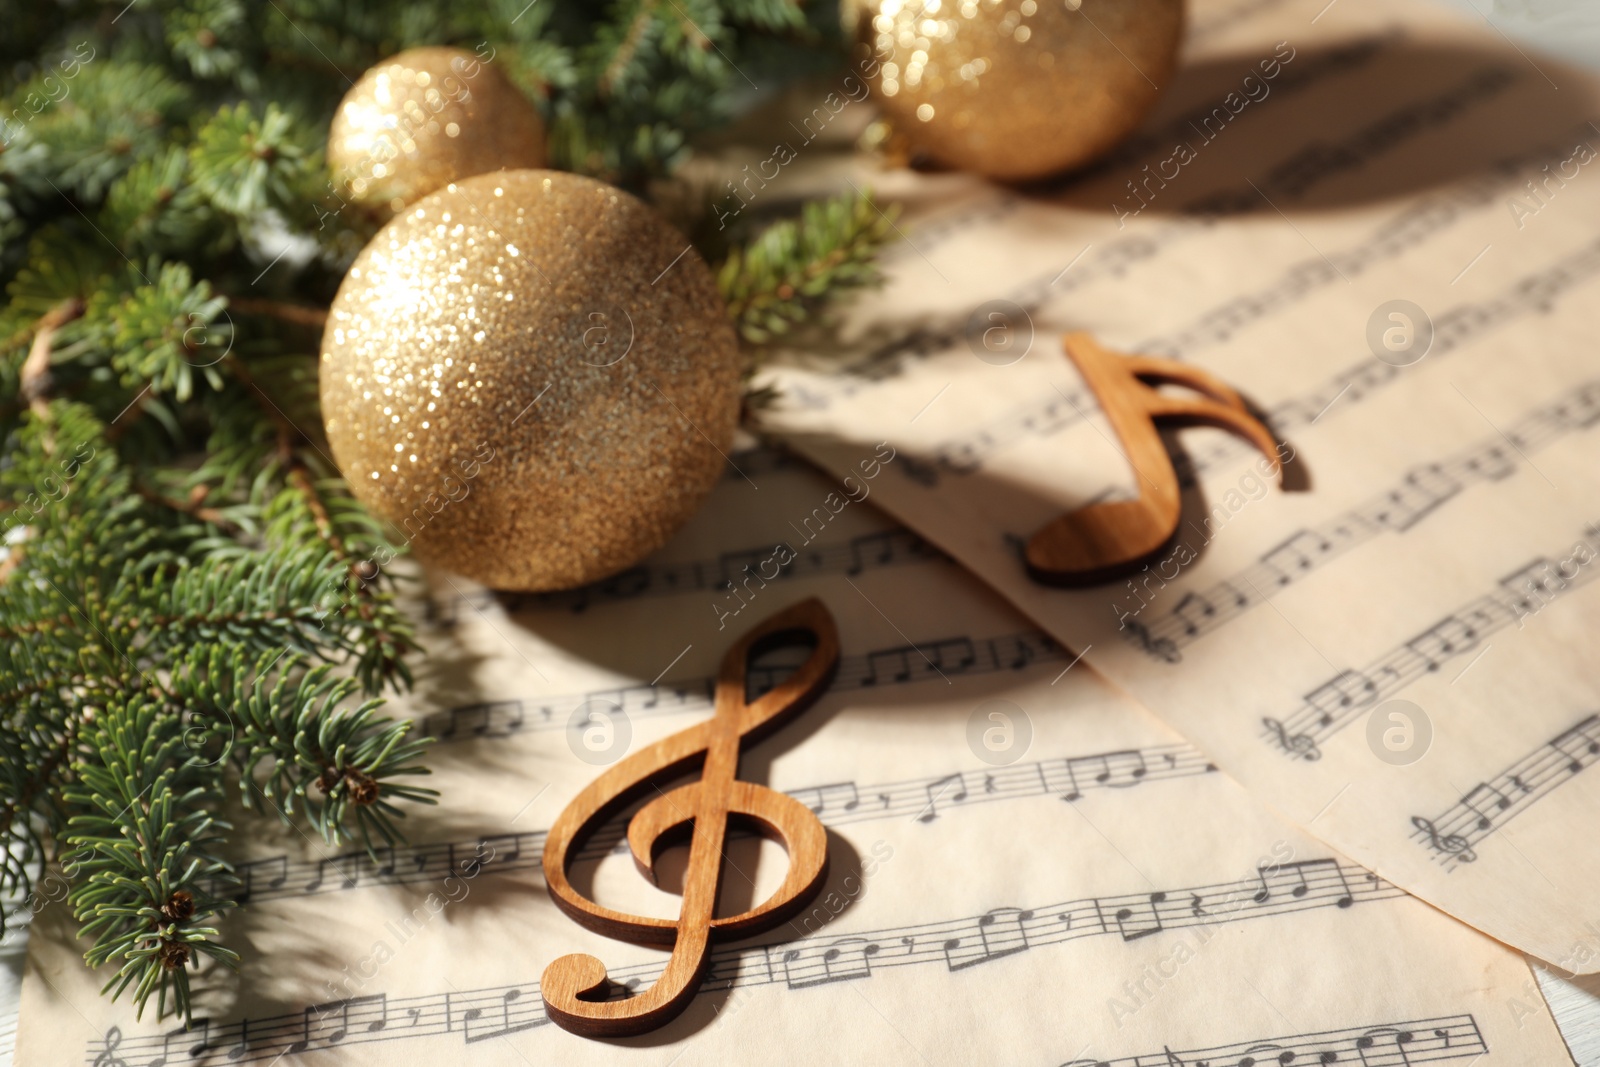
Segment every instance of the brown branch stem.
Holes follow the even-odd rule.
[[[329,309],[280,301],[252,298],[228,297],[228,307],[245,314],[265,316],[296,325],[314,328],[320,330],[325,327]]]

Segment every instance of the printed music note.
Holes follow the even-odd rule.
[[[1162,932],[1164,928],[1157,907],[1166,900],[1166,892],[1155,892],[1150,895],[1146,904],[1142,904],[1136,909],[1132,907],[1121,907],[1114,913],[1117,929],[1124,941],[1133,941]]]
[[[1304,733],[1290,733],[1285,725],[1276,718],[1267,717],[1262,720],[1263,724],[1271,734],[1275,736],[1277,742],[1285,752],[1297,758],[1313,761],[1320,759],[1321,755],[1314,738]]]
[[[1407,473],[1403,488],[1389,494],[1393,506],[1379,518],[1396,531],[1404,532],[1463,490],[1460,481],[1445,472],[1438,463],[1428,464]]]
[[[976,938],[969,936],[947,939],[943,946],[945,959],[949,970],[954,971],[1025,951],[1030,948],[1025,925],[1034,918],[1034,911],[1015,908],[999,908],[980,916],[975,923]]]
[[[1172,608],[1172,615],[1182,621],[1185,635],[1197,637],[1205,623],[1216,615],[1217,609],[1209,600],[1199,594],[1187,591]]]
[[[941,671],[949,673],[961,673],[969,669],[976,663],[977,657],[976,649],[971,639],[964,637],[939,641],[928,650],[932,661]]]
[[[211,1024],[209,1019],[197,1019],[188,1025],[169,1032],[163,1035],[162,1050],[160,1056],[150,1062],[146,1067],[166,1067],[170,1063],[171,1049],[174,1040],[185,1039],[180,1041],[189,1060],[197,1060],[211,1048],[209,1037]],[[198,1041],[192,1039],[197,1030],[200,1036]]]
[[[254,894],[262,889],[273,890],[280,888],[288,878],[288,860],[286,856],[279,856],[240,865],[241,882],[242,886],[236,896],[237,903],[243,904],[248,901]],[[263,879],[262,876],[275,867],[277,872],[270,878]]]
[[[737,778],[740,747],[773,731],[800,712],[827,687],[838,664],[838,639],[833,617],[814,597],[771,617],[740,639],[724,656],[715,688],[715,716],[622,759],[577,795],[548,830],[542,866],[554,903],[581,925],[611,938],[671,947],[672,953],[657,983],[623,1000],[595,1000],[610,983],[602,961],[580,953],[560,957],[544,970],[540,990],[548,1017],[566,1030],[588,1037],[616,1037],[646,1033],[680,1014],[697,991],[709,965],[711,940],[751,936],[793,917],[821,889],[827,862],[826,834],[816,815],[797,799]],[[577,853],[615,811],[652,792],[657,794],[631,817],[626,836],[637,867],[652,879],[659,845],[685,829],[692,833],[679,916],[674,920],[631,915],[595,904],[573,887],[566,873]],[[742,914],[717,918],[715,909],[729,816],[750,817],[764,834],[782,843],[789,860],[788,872],[773,896]],[[748,662],[765,651],[790,644],[804,634],[811,639],[811,655],[783,682],[757,699],[746,700]],[[700,779],[662,794],[659,786],[698,767]]]
[[[361,868],[365,865],[367,857],[364,853],[350,853],[319,861],[315,877],[305,885],[303,891],[308,894],[318,892],[324,881],[327,868],[331,867],[341,876],[341,889],[348,890],[354,888],[361,881]]]
[[[1515,473],[1516,465],[1504,447],[1497,444],[1487,447],[1467,460],[1467,468],[1491,481],[1502,480]]]
[[[1136,499],[1097,502],[1063,515],[1041,528],[1029,540],[1024,555],[1029,575],[1040,583],[1067,586],[1091,585],[1131,572],[1167,546],[1176,534],[1181,515],[1180,482],[1157,426],[1157,420],[1172,420],[1184,425],[1209,425],[1238,434],[1259,449],[1281,479],[1278,443],[1233,390],[1208,372],[1170,360],[1122,355],[1102,347],[1087,333],[1072,333],[1064,338],[1064,350],[1094,394],[1120,441],[1136,477],[1139,493]],[[1159,385],[1177,385],[1193,390],[1196,396],[1179,397],[1157,391]]]
[[[244,1059],[250,1051],[250,1042],[249,1033],[250,1019],[242,1019],[239,1024],[239,1035],[238,1044],[227,1051],[226,1056],[231,1061],[238,1061]]]
[[[1465,650],[1475,647],[1478,641],[1478,632],[1472,625],[1452,615],[1412,640],[1407,642],[1405,647],[1424,661],[1425,669],[1431,672],[1438,670],[1443,662]]]
[[[1512,800],[1500,790],[1486,783],[1480,783],[1462,797],[1461,803],[1468,808],[1477,816],[1476,825],[1479,831],[1487,831],[1492,828],[1494,816],[1492,812],[1502,812],[1510,808]],[[1488,794],[1492,794],[1492,801]]]
[[[1550,747],[1566,758],[1565,769],[1571,773],[1577,773],[1600,757],[1600,715],[1593,715],[1559,735],[1550,742]]]
[[[860,574],[869,561],[881,566],[888,564],[895,555],[894,541],[904,536],[898,530],[853,537],[849,542],[851,563],[846,573],[854,577]]]
[[[796,791],[790,795],[804,804],[815,814],[820,816],[826,811],[838,810],[847,811],[854,811],[859,805],[860,800],[857,785],[853,782],[843,782],[820,786],[810,787]]]
[[[1123,750],[1092,757],[1082,757],[1072,761],[1087,764],[1098,764],[1100,769],[1093,777],[1097,784],[1113,788],[1127,788],[1141,783],[1147,774],[1148,769],[1144,755],[1136,750]]]
[[[1066,788],[1062,791],[1061,799],[1068,802],[1073,802],[1081,799],[1082,793],[1073,767],[1074,759],[1060,761],[1065,770],[1067,778]],[[1045,774],[1044,765],[1041,763],[1041,778],[1044,784],[1046,792],[1054,792]]]
[[[1265,553],[1261,558],[1261,562],[1275,573],[1277,584],[1284,587],[1294,581],[1297,575],[1303,575],[1316,567],[1319,559],[1332,552],[1334,546],[1324,537],[1309,530],[1301,530],[1281,544]]]
[[[652,583],[651,571],[645,566],[636,566],[620,573],[605,581],[600,585],[607,595],[617,599],[629,599],[640,596],[648,590]]]
[[[1413,817],[1412,822],[1414,827],[1428,838],[1429,846],[1445,855],[1452,856],[1463,862],[1474,862],[1477,857],[1468,840],[1459,834],[1451,833],[1441,834],[1431,820],[1421,817]]]
[[[1342,670],[1335,678],[1307,694],[1305,698],[1306,702],[1320,713],[1316,722],[1322,726],[1331,725],[1339,714],[1353,708],[1364,706],[1376,699],[1378,692],[1376,684],[1363,673],[1352,670]]]
[[[324,1047],[340,1044],[346,1039],[352,1028],[351,1009],[357,1008],[356,1024],[360,1026],[362,1016],[371,1013],[361,1010],[374,1006],[379,1009],[377,1019],[366,1022],[362,1028],[367,1032],[381,1031],[387,1027],[387,994],[375,994],[314,1005],[305,1009],[302,1016],[302,1036],[286,1047],[284,1055],[297,1055],[304,1052],[320,1041]]]
[[[908,680],[912,675],[911,649],[898,649],[882,650],[868,653],[868,673],[859,681],[862,686],[876,685],[885,682],[902,683]],[[890,674],[887,679],[883,676],[886,671]]]
[[[1411,1061],[1407,1046],[1413,1042],[1415,1036],[1412,1032],[1390,1027],[1382,1027],[1369,1031],[1356,1039],[1356,1048],[1363,1064],[1375,1067],[1379,1064],[1390,1065],[1395,1061],[1387,1058],[1376,1060],[1369,1059],[1368,1053],[1379,1048],[1379,1036],[1388,1039],[1387,1044],[1391,1044],[1401,1057],[1400,1063],[1405,1067],[1409,1067]]]
[[[1285,1066],[1294,1062],[1298,1058],[1296,1053],[1281,1044],[1269,1042],[1251,1045],[1244,1050],[1244,1054],[1237,1062],[1239,1067],[1266,1067],[1270,1062]],[[1325,1056],[1320,1060],[1324,1063],[1333,1062]],[[1274,1055],[1269,1055],[1263,1058],[1263,1054],[1277,1053]]]
[[[1554,599],[1568,584],[1558,575],[1554,564],[1547,559],[1541,558],[1526,565],[1502,580],[1500,584],[1519,597],[1514,609],[1519,618],[1537,612],[1545,601]]]
[[[938,803],[947,796],[951,800],[958,803],[965,801],[968,797],[964,774],[958,772],[939,779],[926,785],[927,803],[917,817],[918,821],[925,823],[932,822],[938,815]]]
[[[1257,870],[1261,887],[1252,898],[1258,905],[1286,895],[1293,899],[1304,898],[1312,891],[1314,881],[1320,881],[1325,877],[1316,872],[1331,871],[1337,887],[1336,907],[1349,908],[1353,902],[1353,896],[1344,873],[1336,859],[1318,859],[1278,865],[1264,865]],[[1312,878],[1308,880],[1307,871],[1312,872]]]
[[[792,974],[789,964],[801,958],[802,953],[795,953],[785,959],[786,982],[791,989],[871,976],[871,960],[880,950],[880,946],[857,936],[836,941],[819,954],[820,969],[795,968]]]
[[[520,856],[523,834],[510,834],[490,835],[479,838],[477,846],[477,856],[468,864],[475,864],[478,869],[490,863],[511,863]]]

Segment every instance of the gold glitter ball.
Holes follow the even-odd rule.
[[[1173,69],[1183,26],[1182,0],[851,0],[844,17],[853,20],[860,45],[855,68],[870,80],[883,113],[915,149],[940,162],[1002,180],[1029,181],[1088,164],[1135,128],[1154,102]]]
[[[385,225],[353,263],[331,306],[322,345],[319,389],[334,459],[363,505],[397,529],[420,558],[499,589],[535,591],[574,587],[625,569],[659,546],[688,518],[723,472],[742,397],[740,352],[711,271],[685,238],[644,202],[596,180],[561,172],[524,170],[477,176],[420,199]]]
[[[545,160],[545,130],[536,108],[497,67],[460,48],[426,47],[405,51],[370,68],[347,93],[338,107],[330,130],[327,157],[339,190],[356,202],[390,214],[449,183],[496,170],[543,167]]]

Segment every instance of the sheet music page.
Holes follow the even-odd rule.
[[[1592,836],[1600,797],[1600,687],[1593,672],[1600,613],[1595,457],[1600,391],[1591,311],[1600,267],[1597,81],[1428,4],[1289,1],[1197,5],[1185,67],[1156,113],[1111,161],[1080,178],[1023,194],[957,175],[878,174],[879,194],[906,204],[902,242],[886,289],[863,300],[848,325],[860,370],[849,378],[795,365],[774,376],[787,395],[763,425],[842,476],[865,444],[887,438],[903,455],[873,499],[955,557],[1315,837],[1474,926],[1571,972],[1600,970],[1599,855]],[[1060,347],[1066,331],[1087,329],[1111,349],[1194,362],[1235,386],[1264,413],[1292,460],[1281,492],[1258,454],[1216,429],[1168,433],[1186,491],[1179,541],[1131,579],[1076,592],[1042,587],[1025,575],[1020,547],[1049,520],[1094,501],[1136,495],[1137,483],[1100,409]]]
[[[1277,819],[1186,742],[921,539],[895,527],[872,504],[902,458],[869,446],[876,475],[844,485],[768,452],[743,452],[703,513],[664,551],[633,572],[573,595],[498,598],[449,578],[431,581],[419,692],[393,706],[440,740],[430,757],[445,803],[407,820],[413,843],[378,856],[326,850],[294,832],[251,821],[252,853],[238,869],[250,903],[228,918],[225,940],[244,956],[240,972],[202,971],[195,1027],[161,1024],[102,998],[59,904],[40,913],[31,942],[19,1063],[141,1067],[228,1064],[748,1062],[753,1047],[769,1062],[1103,1064],[1146,1067],[1249,1062],[1531,1064],[1570,1062],[1524,959]],[[725,648],[757,621],[808,596],[820,596],[838,619],[842,648],[837,681],[812,709],[744,756],[740,776],[788,792],[813,809],[828,828],[831,868],[823,895],[783,931],[717,948],[709,978],[685,1015],[647,1038],[595,1043],[546,1024],[537,984],[545,966],[564,952],[595,952],[616,979],[642,988],[658,976],[666,953],[598,938],[563,917],[538,877],[543,828],[607,762],[707,717],[709,680]],[[644,914],[676,915],[676,897],[645,884],[611,835],[576,870],[602,902]],[[723,910],[740,911],[776,887],[785,868],[781,851],[739,837],[724,875]],[[749,686],[761,692],[800,660],[781,651],[751,666]],[[662,859],[667,889],[681,873],[681,852]]]

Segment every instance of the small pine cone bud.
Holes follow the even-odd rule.
[[[359,806],[369,806],[377,801],[380,791],[379,783],[358,771],[352,770],[347,773],[347,781],[352,802]]]
[[[186,944],[175,942],[163,942],[158,953],[158,957],[164,969],[170,971],[179,970],[189,962],[190,956],[190,949]]]
[[[193,897],[188,891],[178,890],[173,892],[161,906],[160,911],[167,919],[173,922],[182,922],[187,920],[195,914],[195,903]]]
[[[324,794],[329,793],[338,783],[340,779],[340,772],[338,768],[329,765],[322,771],[317,780],[316,784]]]

